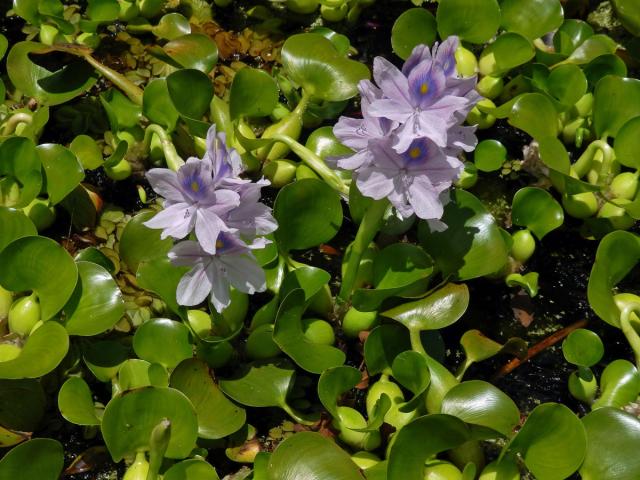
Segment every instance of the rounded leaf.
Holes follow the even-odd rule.
[[[507,121],[515,127],[527,133],[536,139],[542,137],[550,136],[555,137],[558,129],[557,113],[551,101],[546,95],[539,93],[527,93],[520,96],[513,105]]]
[[[5,480],[15,479],[36,480],[57,480],[62,472],[65,459],[62,445],[56,440],[45,438],[32,439],[13,448],[0,460],[0,479]]]
[[[270,115],[278,102],[279,94],[277,85],[273,77],[263,70],[249,67],[245,67],[236,73],[233,79],[230,91],[229,105],[231,118],[234,120],[242,116],[257,117]]]
[[[126,455],[131,455],[138,451],[148,450],[151,433],[160,422],[168,419],[171,424],[171,433],[165,456],[166,458],[179,459],[187,457],[195,446],[198,432],[198,425],[195,410],[185,395],[177,390],[170,388],[148,387],[128,392],[122,396],[114,398],[108,403],[103,416],[101,430],[106,445],[114,461],[118,462]]]
[[[575,104],[587,91],[588,86],[587,79],[581,68],[576,65],[569,64],[559,66],[551,71],[546,82],[549,93],[565,107],[569,107]]]
[[[601,79],[596,86],[594,93],[593,120],[596,136],[601,138],[607,135],[615,138],[622,126],[632,118],[640,115],[640,80],[631,78],[622,78],[612,75],[608,75]]]
[[[95,408],[90,388],[82,378],[78,377],[70,377],[62,386],[58,394],[58,407],[63,417],[68,421],[77,425],[99,425],[100,421],[95,414]]]
[[[126,224],[121,236],[119,247],[119,253],[121,258],[126,264],[132,272],[136,272],[141,261],[153,259],[157,257],[164,257],[173,246],[173,242],[171,238],[160,239],[161,230],[148,228],[142,224],[149,220],[154,216],[154,212],[142,212],[135,216]]]
[[[516,192],[512,205],[512,220],[513,224],[527,228],[535,234],[537,238],[541,240],[550,232],[561,226],[564,221],[564,211],[561,205],[545,190],[535,187],[525,187]]]
[[[473,43],[482,43],[487,41],[495,35],[500,25],[500,6],[496,0],[441,0],[438,5],[436,16],[440,37],[444,39],[451,35],[457,35],[463,40]]]
[[[0,254],[0,263],[3,267],[0,271],[0,283],[5,289],[16,292],[32,290],[38,295],[41,311],[41,319],[46,322],[62,309],[71,296],[76,286],[78,275],[77,266],[67,251],[55,241],[48,238],[36,236],[30,236],[18,239],[9,244]]]
[[[503,144],[500,141],[492,139],[488,139],[479,142],[474,152],[474,163],[480,171],[489,172],[499,170],[507,159],[507,151]]]
[[[483,51],[479,59],[479,67],[482,74],[497,77],[502,76],[514,68],[524,64],[530,60],[535,56],[535,49],[528,39],[517,33],[506,32],[497,37],[495,41],[488,45]]]
[[[640,116],[631,119],[624,124],[620,129],[615,139],[614,146],[616,160],[625,166],[636,169],[640,169],[640,155],[637,153],[640,152]]]
[[[151,363],[158,363],[170,369],[175,367],[182,361],[193,356],[193,347],[190,341],[190,331],[183,323],[163,318],[157,318],[147,321],[138,327],[133,338],[133,347],[135,352],[138,357]]]
[[[601,339],[595,332],[585,329],[577,329],[570,333],[563,342],[562,347],[563,355],[567,361],[575,365],[585,367],[591,367],[600,361],[604,353],[604,346]]]
[[[409,56],[416,45],[432,45],[436,39],[437,31],[437,25],[436,20],[432,13],[423,8],[413,8],[405,11],[396,19],[393,25],[391,35],[391,44],[394,52],[405,61]]]
[[[0,380],[0,423],[3,427],[22,432],[27,432],[34,431],[40,424],[45,413],[45,408],[47,404],[47,399],[43,387],[39,380],[27,379],[17,379],[15,380]]]
[[[516,32],[531,40],[537,39],[545,34],[554,30],[561,26],[564,19],[562,6],[559,0],[504,0],[501,4],[502,19],[501,24],[507,31]]]
[[[241,404],[254,407],[274,407],[286,405],[286,397],[293,383],[295,372],[290,363],[281,361],[276,363],[257,362],[253,364],[244,366],[235,378],[229,379],[220,379],[219,385],[223,392]]]
[[[195,69],[183,69],[172,73],[166,78],[169,95],[177,111],[188,118],[198,120],[209,110],[209,106],[213,96],[213,85],[211,79],[204,73]]]
[[[0,225],[2,225],[2,229],[0,229],[0,252],[9,244],[13,241],[23,237],[32,236],[36,236],[37,232],[36,228],[31,220],[20,210],[4,207],[0,207]]]
[[[163,46],[163,51],[183,68],[198,70],[206,74],[209,74],[218,61],[218,49],[217,45],[208,35],[197,33],[191,33],[173,39]]]
[[[151,122],[159,124],[169,131],[173,131],[179,118],[179,113],[176,109],[170,97],[166,79],[162,78],[156,78],[149,82],[146,86],[143,93],[143,113]]]
[[[194,459],[188,459],[172,465],[163,475],[163,480],[220,480],[214,467],[205,461]]]

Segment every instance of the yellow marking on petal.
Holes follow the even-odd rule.
[[[429,89],[429,85],[425,82],[420,87],[420,93],[424,95],[428,93]]]
[[[195,181],[193,181],[190,186],[191,188],[194,192],[198,192],[200,188],[199,184]]]
[[[418,147],[413,147],[409,152],[409,156],[413,159],[419,158],[421,156],[422,152],[422,150]]]
[[[224,247],[224,243],[220,240],[217,240],[216,243],[216,248],[222,248]]]

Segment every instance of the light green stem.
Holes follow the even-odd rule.
[[[603,162],[603,168],[601,172],[604,170],[605,164],[608,164],[610,169],[610,164],[612,153],[612,149],[606,140],[595,140],[589,145],[578,159],[573,165],[575,171],[579,178],[581,178],[587,174],[592,165],[595,154],[598,150],[602,151],[604,157]]]
[[[389,204],[388,199],[382,199],[373,201],[367,210],[360,224],[355,238],[351,245],[351,249],[348,261],[342,281],[338,299],[344,302],[348,301],[352,294],[358,271],[361,258],[363,254],[375,237],[381,226],[384,214]]]
[[[3,128],[2,134],[5,136],[11,135],[15,130],[20,123],[25,123],[30,124],[33,120],[32,116],[24,112],[20,112],[13,115],[4,123]]]
[[[420,353],[428,357],[428,355],[422,343],[421,336],[421,331],[416,329],[409,330],[410,334],[410,339],[411,347],[415,352]]]
[[[129,99],[138,105],[143,105],[143,90],[141,89],[123,75],[97,61],[95,58],[88,54],[83,56],[84,59],[106,78],[110,81],[126,94]]]
[[[151,124],[146,128],[143,142],[144,150],[149,151],[151,140],[153,134],[157,135],[161,143],[167,165],[171,170],[176,171],[183,165],[185,164],[184,160],[178,154],[170,137],[162,127],[156,124]]]
[[[306,418],[302,416],[292,408],[286,403],[281,404],[282,409],[297,422],[303,425],[313,425],[315,422],[315,420],[311,420]]]
[[[623,308],[620,318],[621,329],[633,351],[636,361],[636,366],[640,367],[640,336],[633,324],[631,319],[631,315],[634,311],[633,307],[630,306]]]

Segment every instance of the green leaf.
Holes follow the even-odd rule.
[[[423,8],[411,8],[402,13],[395,21],[392,28],[391,37],[391,44],[394,52],[401,58],[405,60],[409,57],[415,46],[423,44],[430,46],[434,43],[437,33],[437,25],[436,20],[432,13]]]
[[[401,323],[411,331],[434,330],[442,329],[456,322],[465,312],[469,303],[469,292],[466,284],[460,284],[448,283],[448,284],[425,297],[419,300],[402,304],[381,314],[386,317],[391,318]]]
[[[90,89],[96,81],[97,77],[92,67],[82,60],[78,59],[61,68],[54,73],[38,65],[31,60],[30,55],[47,53],[54,50],[50,47],[36,42],[26,41],[17,43],[10,50],[7,59],[7,72],[13,85],[19,85],[22,93],[26,96],[35,98],[41,104],[50,106],[64,103],[80,95]]]
[[[84,345],[82,351],[83,359],[88,368],[99,381],[104,382],[109,382],[117,375],[120,367],[127,359],[130,350],[118,342],[110,340],[102,340]]]
[[[108,403],[103,416],[101,430],[106,445],[114,461],[118,462],[126,455],[131,455],[138,451],[148,450],[151,433],[156,426],[163,420],[169,420],[171,427],[171,433],[166,452],[164,456],[171,459],[180,459],[189,456],[196,443],[198,428],[196,413],[190,402],[184,394],[172,388],[147,387],[126,393],[122,396],[114,398]]]
[[[590,85],[596,85],[599,81],[599,80],[608,75],[612,75],[620,77],[627,77],[627,66],[621,58],[614,54],[605,54],[595,58],[589,63],[583,67],[583,71]]]
[[[243,116],[254,117],[258,117],[270,115],[278,102],[279,94],[277,85],[273,77],[263,70],[249,67],[245,67],[236,73],[233,79],[230,91],[229,103],[230,113],[232,120],[237,119]]]
[[[0,225],[2,225],[2,229],[0,229],[0,252],[9,244],[13,241],[23,237],[32,236],[37,235],[37,231],[33,223],[22,211],[11,208],[4,207],[0,207]]]
[[[640,150],[640,116],[630,119],[621,127],[615,139],[614,146],[616,160],[625,166],[636,169],[640,169],[640,155],[637,154]]]
[[[322,404],[330,415],[335,418],[339,418],[338,409],[338,401],[342,395],[350,390],[354,387],[361,381],[362,375],[358,369],[350,366],[337,366],[323,371],[318,381],[318,396]]]
[[[166,78],[169,95],[177,111],[182,115],[188,118],[196,120],[201,120],[202,116],[209,110],[209,106],[213,96],[213,85],[211,79],[204,73],[198,70],[192,69],[183,69],[172,73]]]
[[[92,21],[103,22],[111,22],[117,19],[120,12],[120,6],[117,0],[88,0],[88,4],[86,9],[86,13]]]
[[[596,136],[601,138],[605,136],[615,137],[622,126],[632,118],[640,115],[640,80],[631,78],[622,78],[610,75],[601,79],[596,86],[594,93],[593,120]]]
[[[214,467],[205,461],[196,459],[188,459],[173,465],[163,474],[163,480],[220,480]]]
[[[302,289],[304,293],[304,301],[307,302],[327,285],[331,278],[329,273],[319,268],[307,266],[301,266],[288,273],[285,277],[280,288],[280,294],[283,298],[296,289]]]
[[[568,59],[564,60],[563,63],[572,63],[578,65],[589,63],[599,56],[604,55],[614,54],[617,48],[617,43],[607,36],[601,34],[597,34],[589,37],[579,46],[572,52]]]
[[[302,289],[295,289],[288,294],[280,305],[274,326],[273,339],[283,352],[290,356],[300,367],[309,372],[319,374],[328,368],[336,367],[342,365],[346,358],[344,352],[332,346],[312,342],[305,337],[302,321],[302,316],[306,308],[304,292]]]
[[[337,51],[332,42],[319,34],[309,33],[290,35],[282,47],[281,56],[284,70],[293,81],[301,86],[309,95],[323,100],[332,101],[348,100],[358,94],[357,85],[359,81],[370,78],[370,72],[365,64],[346,58]]]
[[[72,296],[64,307],[65,317],[65,327],[70,335],[91,336],[100,334],[110,329],[121,319],[125,312],[123,298],[119,288],[109,272],[101,266],[94,263],[81,261],[77,263],[78,273],[78,281]]]
[[[527,133],[536,139],[540,137],[550,136],[556,137],[558,129],[557,113],[551,101],[546,95],[539,93],[526,93],[518,98],[518,100],[514,103],[508,118],[508,122],[513,126]]]
[[[600,396],[594,403],[592,407],[594,410],[603,407],[612,406],[610,407],[621,408],[631,402],[636,401],[637,397],[640,393],[640,375],[636,367],[626,360],[618,359],[610,363],[603,372],[600,379]]]
[[[151,122],[156,123],[167,129],[167,131],[174,131],[179,117],[179,111],[175,108],[170,96],[166,79],[162,78],[156,78],[149,82],[146,86],[143,93],[143,113]]]
[[[498,432],[506,437],[510,436],[520,420],[520,413],[514,401],[498,388],[486,382],[479,380],[470,380],[455,386],[443,398],[441,413],[457,417],[469,424],[477,425],[489,428]]]
[[[511,32],[516,32],[532,40],[542,37],[543,35],[556,29],[562,25],[564,19],[562,6],[559,0],[504,0],[500,6],[502,14],[502,19],[501,23],[502,27]]]
[[[74,259],[77,263],[82,261],[96,264],[102,267],[106,270],[112,275],[116,273],[114,264],[111,259],[104,254],[101,250],[95,247],[88,247],[81,250],[75,255]]]
[[[471,364],[485,360],[494,356],[500,353],[511,353],[521,357],[527,352],[527,343],[523,340],[519,338],[511,338],[503,345],[487,337],[480,331],[475,328],[465,332],[459,341],[465,352],[465,361],[459,370],[458,378],[462,378],[463,374]]]
[[[551,71],[547,79],[547,87],[550,94],[564,106],[568,108],[574,105],[587,91],[587,79],[581,68],[572,64],[567,64],[559,66]]]
[[[603,238],[598,246],[595,261],[592,268],[588,284],[587,295],[590,306],[601,319],[614,326],[620,328],[620,317],[621,313],[614,300],[614,288],[633,268],[640,260],[640,239],[632,233],[623,231],[615,231],[608,234]]]
[[[69,148],[79,161],[84,169],[92,170],[101,166],[104,162],[102,151],[94,139],[87,135],[79,135],[74,138],[69,147]]]
[[[592,367],[600,361],[604,353],[604,346],[601,339],[595,332],[585,329],[578,329],[571,332],[563,342],[562,347],[563,355],[568,362],[578,366],[587,367]]]
[[[182,318],[186,318],[186,307],[182,306],[177,303],[176,294],[178,284],[182,276],[188,271],[188,267],[177,267],[172,265],[168,257],[157,257],[151,260],[146,260],[140,263],[138,267],[136,276],[139,286],[158,295],[167,305],[169,309]],[[119,250],[122,252],[122,245]]]
[[[187,34],[191,33],[191,28],[189,20],[182,15],[176,12],[172,12],[162,16],[157,26],[153,27],[152,30],[153,34],[160,38],[171,40]]]
[[[612,4],[616,17],[631,34],[636,37],[640,36],[640,12],[639,12],[636,4],[630,0],[612,0]]]
[[[472,43],[484,43],[495,35],[500,25],[500,6],[496,0],[441,0],[438,5],[436,16],[440,37],[444,39],[452,35],[457,35],[462,40]]]
[[[425,221],[419,224],[418,234],[421,244],[427,253],[435,260],[435,264],[444,276],[451,275],[460,280],[466,280],[483,276],[497,271],[506,263],[508,256],[508,249],[493,216],[487,211],[482,202],[470,193],[463,190],[455,190],[452,194],[452,201],[445,206],[442,221],[449,227],[441,232],[431,231]]]
[[[536,296],[538,292],[538,284],[539,274],[536,272],[529,272],[525,274],[515,273],[508,274],[505,280],[507,286],[512,287],[520,287],[524,289],[528,294],[532,298]]]
[[[0,60],[3,58],[7,50],[8,46],[8,41],[5,35],[1,34],[0,35]],[[1,96],[4,97],[4,96],[5,95]]]
[[[507,159],[507,152],[506,148],[500,141],[492,139],[487,139],[479,142],[474,152],[474,162],[479,171],[490,172],[500,170]]]
[[[0,461],[0,478],[4,480],[15,479],[36,480],[57,480],[62,472],[65,459],[62,445],[56,440],[45,438],[36,438],[19,445],[10,450]]]
[[[218,48],[216,43],[207,35],[198,33],[192,33],[175,38],[163,46],[163,51],[183,68],[198,70],[208,75],[216,64],[218,59]]]
[[[585,459],[580,469],[580,473],[583,479],[632,480],[640,477],[640,459],[636,453],[636,446],[640,440],[640,421],[632,415],[615,408],[602,408],[588,414],[582,420],[587,436],[587,449]]]
[[[364,350],[364,356],[368,371],[371,376],[382,373],[392,374],[392,364],[396,357],[401,353],[411,348],[408,334],[406,330],[398,325],[391,324],[387,324],[376,327],[372,330],[365,341]]]
[[[199,438],[214,439],[223,438],[236,432],[245,424],[246,418],[245,410],[231,402],[220,390],[215,383],[206,364],[199,359],[188,359],[178,365],[171,375],[171,386],[185,394],[195,408],[198,419],[198,434]]]
[[[568,56],[589,37],[593,35],[594,32],[592,27],[585,21],[574,19],[566,19],[554,35],[553,40],[554,47],[556,51],[564,55]]]
[[[133,338],[133,347],[135,352],[138,357],[151,363],[158,363],[170,369],[175,368],[180,362],[193,356],[193,348],[190,342],[190,330],[183,323],[163,318],[157,318],[147,321],[138,327]]]
[[[222,391],[236,401],[244,405],[254,407],[281,407],[287,404],[286,397],[293,384],[295,369],[287,361],[280,361],[276,363],[257,362],[252,364],[245,365],[236,377],[232,379],[220,379],[219,384]]]
[[[483,51],[479,59],[479,69],[482,74],[496,77],[500,77],[504,75],[514,68],[526,63],[535,56],[535,49],[528,39],[517,33],[506,32],[497,37],[495,41],[488,45]]]
[[[63,417],[68,421],[77,425],[100,425],[100,420],[97,418],[91,390],[85,381],[80,377],[70,377],[62,386],[58,393],[58,407]]]
[[[21,137],[10,137],[0,145],[0,204],[9,207],[25,207],[40,193],[42,185],[41,165],[33,140]],[[11,192],[13,187],[18,188],[19,195],[16,199]]]
[[[529,415],[524,425],[506,448],[510,451],[520,453],[528,469],[540,480],[561,480],[567,478],[579,468],[585,458],[586,446],[586,432],[580,420],[570,409],[563,405],[554,403],[545,403],[535,408]]]
[[[470,440],[472,436],[469,427],[461,420],[453,416],[441,414],[433,414],[420,417],[409,423],[397,433],[388,456],[387,480],[424,480],[425,460],[439,453],[456,447]]]
[[[76,189],[64,198],[60,204],[69,214],[71,218],[71,223],[79,230],[86,228],[91,228],[95,226],[97,214],[96,207],[89,195],[89,190],[80,184]]]
[[[121,130],[139,128],[139,124],[142,114],[142,110],[141,106],[133,102],[118,90],[114,88],[112,88],[100,94],[100,101],[108,117],[111,128],[114,132]]]
[[[75,262],[65,249],[53,240],[43,237],[30,236],[17,239],[7,246],[0,254],[0,263],[3,267],[0,271],[0,283],[5,289],[16,292],[32,290],[38,295],[41,311],[41,319],[46,322],[62,309],[71,296],[75,288],[78,276],[78,272]]]
[[[119,253],[121,258],[128,267],[131,272],[136,272],[141,262],[154,259],[160,257],[164,257],[173,246],[173,240],[170,238],[160,239],[161,231],[157,229],[150,229],[142,224],[149,220],[154,216],[155,212],[147,211],[139,214],[134,217],[126,224],[121,237],[119,247]]]
[[[0,362],[0,379],[13,379],[38,378],[54,370],[60,363],[67,353],[69,346],[69,338],[64,327],[54,321],[49,321],[40,326],[28,337],[18,357],[12,360]]]
[[[400,384],[414,394],[413,398],[400,408],[400,412],[410,412],[416,409],[423,393],[427,390],[431,380],[430,372],[427,361],[424,355],[412,350],[408,350],[397,355],[393,361],[392,368],[392,375]]]
[[[516,192],[512,204],[512,218],[513,224],[528,228],[541,240],[550,232],[561,226],[564,220],[564,212],[562,206],[545,190],[535,187],[524,187]]]
[[[281,250],[286,251],[294,249],[307,249],[329,241],[335,236],[341,226],[343,217],[342,209],[339,194],[323,181],[315,179],[304,179],[290,184],[282,188],[277,195],[274,206],[274,216],[278,222],[279,227],[275,233],[275,237]]]
[[[0,380],[0,425],[6,428],[23,432],[32,432],[39,426],[44,416],[47,403],[47,398],[40,381],[32,379],[18,379],[14,380]]]
[[[269,459],[267,480],[362,480],[365,478],[346,452],[333,442],[318,433],[312,432],[302,432],[296,434],[280,443]]]

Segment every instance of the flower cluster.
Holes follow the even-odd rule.
[[[230,285],[241,291],[249,294],[266,289],[265,275],[251,250],[263,248],[269,241],[260,236],[273,232],[277,227],[270,208],[260,202],[260,189],[270,183],[265,180],[254,182],[238,177],[242,170],[240,155],[233,149],[227,149],[224,133],[217,133],[214,124],[207,134],[207,151],[202,159],[190,158],[176,171],[163,168],[155,168],[147,172],[147,177],[153,189],[165,199],[163,210],[144,224],[149,228],[162,229],[161,238],[171,237],[180,241],[193,232],[196,241],[189,239],[177,243],[168,255],[174,265],[192,267],[180,280],[177,291],[178,304],[190,306],[199,304],[209,295],[214,307],[219,313],[230,304]]]
[[[355,182],[363,195],[376,199],[388,198],[400,216],[405,218],[415,213],[419,218],[436,221],[442,217],[446,192],[462,170],[463,165],[457,156],[463,151],[472,151],[476,144],[475,127],[461,126],[466,116],[481,97],[475,90],[476,77],[459,78],[457,74],[454,55],[459,43],[457,37],[450,37],[441,44],[434,46],[432,51],[425,45],[417,45],[400,70],[384,58],[378,57],[374,60],[373,75],[376,85],[366,79],[358,85],[361,96],[362,119],[341,117],[332,131],[341,142],[355,151],[353,155],[338,160],[337,165],[341,168],[354,171]]]

